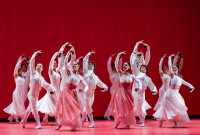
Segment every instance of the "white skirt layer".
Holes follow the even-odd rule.
[[[155,110],[155,111],[160,107],[160,103],[163,98],[165,91],[164,86],[162,86],[159,90],[159,97],[157,102],[153,110]]]
[[[178,90],[170,89],[168,89],[164,95],[162,100],[161,101],[160,106],[156,112],[153,115],[156,119],[161,120],[168,120],[175,121],[181,123],[190,122],[190,120],[187,113],[188,108],[186,107],[185,102],[183,98],[180,94]]]
[[[21,92],[24,92],[21,90],[20,92],[20,89],[16,89],[13,93],[13,101],[9,106],[4,109],[3,110],[7,113],[11,115],[22,116],[23,116],[25,112],[25,108],[24,101],[25,97],[27,97],[27,95],[25,95]]]
[[[38,112],[39,110],[42,114],[43,113],[47,114],[51,116],[55,116],[56,110],[56,96],[55,94],[51,94],[48,92],[47,92],[44,97],[39,100],[37,104],[38,108]]]

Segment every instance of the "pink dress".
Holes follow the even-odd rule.
[[[78,74],[73,73],[69,68],[68,64],[66,64],[66,62],[69,56],[69,51],[65,59],[65,68],[69,70],[70,72],[70,74],[66,77],[66,81],[64,85],[63,84],[63,89],[60,95],[57,106],[56,111],[59,120],[59,124],[62,125],[66,125],[73,128],[79,128],[82,126],[81,119],[81,109],[79,105],[76,89],[77,85],[81,82],[85,85],[84,91],[86,92],[88,88],[87,84],[85,82],[82,77]],[[67,76],[67,73],[66,74]]]
[[[108,114],[114,117],[116,122],[119,122],[128,125],[132,125],[135,123],[134,110],[134,102],[132,92],[132,86],[133,80],[137,81],[139,85],[140,88],[141,86],[141,82],[138,81],[135,77],[135,76],[129,73],[123,73],[120,68],[118,62],[119,64],[119,53],[115,61],[115,66],[118,73],[122,72],[121,73],[120,77],[119,75],[120,82],[120,86],[115,92],[112,97],[110,104],[110,109],[109,107],[110,113]]]

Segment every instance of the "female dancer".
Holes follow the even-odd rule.
[[[111,65],[112,58],[115,58],[115,54],[113,54],[113,55],[109,57],[109,59],[107,63],[107,68],[109,75],[110,83],[111,81],[112,85],[110,88],[110,91],[111,99],[113,95],[116,89],[117,90],[119,87],[120,83],[119,76],[117,72],[115,67],[115,63],[112,63]],[[108,107],[104,115],[104,118],[110,119],[109,116],[110,111],[109,110],[110,102],[108,106]],[[122,64],[121,60],[123,59],[120,59],[119,66],[122,67],[121,64]]]
[[[174,128],[176,128],[178,127],[178,123],[189,122],[190,122],[190,120],[187,113],[188,108],[186,107],[185,102],[182,96],[180,95],[179,90],[182,84],[183,84],[189,87],[189,91],[192,92],[194,89],[194,87],[190,84],[182,79],[179,75],[178,72],[178,68],[176,65],[172,66],[171,57],[174,55],[170,55],[172,56],[169,56],[168,64],[169,68],[169,72],[171,75],[171,80],[170,89],[168,89],[165,93],[160,105],[161,105],[158,109],[153,115],[154,117],[160,121],[160,127],[162,127],[162,122],[165,120],[170,120],[174,122]]]
[[[181,77],[182,77],[181,73],[183,66],[183,58],[182,54],[181,54],[178,52],[173,61],[173,66],[176,65],[177,65],[180,78]],[[178,64],[178,60],[180,57],[180,61]]]
[[[169,88],[170,81],[171,79],[168,72],[168,68],[165,64],[165,66],[162,66],[163,60],[165,59],[166,55],[166,53],[161,59],[159,65],[159,70],[160,76],[162,80],[162,85],[160,89],[159,90],[159,98],[154,108],[155,112],[159,107],[164,94]]]
[[[146,90],[148,86],[150,90],[153,95],[157,94],[157,90],[155,85],[153,83],[151,79],[151,78],[146,75],[148,72],[148,67],[145,65],[141,65],[141,66],[138,71],[138,67],[136,61],[137,54],[134,51],[131,55],[130,61],[132,70],[137,79],[141,81],[142,85],[142,89],[138,90],[137,87],[137,82],[135,82],[134,81],[132,90],[133,92],[134,102],[136,115],[139,116],[141,125],[141,127],[144,127],[145,125],[145,116],[147,115],[146,110],[150,108],[150,107],[146,101],[145,98],[145,90]]]
[[[59,124],[57,128],[55,129],[59,130],[62,126],[62,125],[66,125],[72,128],[72,131],[74,131],[81,127],[82,126],[81,119],[81,112],[80,107],[78,101],[76,90],[77,85],[81,82],[83,83],[85,87],[84,90],[80,90],[80,92],[85,92],[88,90],[88,86],[87,85],[80,75],[78,74],[79,64],[76,62],[73,63],[72,70],[70,69],[68,64],[67,63],[69,55],[73,52],[74,49],[72,48],[67,54],[64,61],[66,72],[66,80],[65,84],[58,101],[57,110],[56,110],[59,120]]]
[[[11,115],[8,119],[12,124],[12,122],[14,119],[14,117],[18,117],[14,120],[16,120],[16,122],[18,122],[18,118],[19,116],[22,119],[25,112],[25,108],[24,101],[25,103],[24,99],[25,99],[27,95],[26,96],[24,91],[26,90],[25,87],[25,79],[22,75],[22,71],[21,66],[22,61],[23,61],[27,58],[21,58],[17,63],[14,70],[14,76],[16,87],[13,93],[13,101],[8,107],[4,109],[5,112],[10,114]],[[25,77],[29,74],[27,73]]]
[[[60,74],[58,73],[57,62],[56,63],[55,59],[58,55],[60,53],[56,52],[51,59],[49,66],[49,75],[51,84],[55,89],[55,94],[49,94],[51,93],[47,91],[47,92],[44,97],[39,100],[38,103],[38,111],[43,112],[41,113],[45,113],[45,118],[44,116],[43,120],[47,125],[48,123],[48,115],[53,116],[55,116],[56,112],[56,108],[59,96],[60,96]],[[55,121],[55,125],[57,122],[58,121]]]
[[[72,48],[73,46],[67,42],[60,48],[59,52],[59,56],[61,53],[62,57],[59,57],[58,60],[58,68],[59,66],[58,71],[60,72],[61,76],[60,90],[62,91],[65,83],[66,82],[65,78],[66,80],[66,71],[63,61],[64,63],[64,60],[66,56],[66,55],[63,54],[65,48],[70,47],[68,48]],[[71,59],[69,63],[70,67],[68,68],[72,69],[72,64],[75,62],[76,58],[75,49],[73,53],[71,53]]]
[[[120,54],[119,52],[115,61],[115,67],[117,72],[119,76],[120,82],[120,86],[115,92],[112,97],[110,105],[110,115],[114,117],[115,119],[116,124],[113,128],[117,128],[121,122],[122,123],[126,126],[123,128],[129,129],[131,125],[135,123],[134,110],[134,106],[132,92],[131,90],[133,81],[134,80],[139,83],[138,89],[141,89],[141,82],[137,79],[136,79],[134,75],[130,74],[129,72],[131,68],[129,63],[127,62],[125,62],[123,66],[123,70],[120,69],[119,62],[120,57],[125,54],[125,52],[121,52]]]
[[[82,122],[84,125],[84,121],[87,115],[88,115],[90,120],[92,124],[88,127],[93,128],[95,127],[94,119],[93,121],[93,116],[92,112],[93,112],[92,106],[94,102],[94,95],[96,87],[97,86],[98,86],[103,89],[100,91],[104,92],[108,90],[108,87],[97,77],[99,76],[96,76],[94,72],[95,68],[95,63],[93,61],[89,61],[89,57],[90,55],[94,55],[96,53],[93,51],[91,52],[90,52],[84,57],[83,62],[84,79],[87,84],[89,88],[87,92],[85,94],[85,106],[86,112],[83,116],[82,118]]]
[[[30,91],[28,93],[29,105],[25,113],[23,120],[20,122],[23,124],[23,128],[25,128],[25,125],[27,121],[28,115],[29,117],[31,110],[34,115],[34,117],[37,123],[37,127],[34,129],[39,129],[41,128],[40,119],[38,112],[37,105],[39,94],[39,93],[42,89],[42,88],[46,89],[46,90],[51,92],[52,95],[55,92],[54,87],[46,82],[41,74],[43,70],[43,65],[41,63],[37,63],[36,67],[36,71],[35,68],[35,59],[36,55],[40,54],[42,52],[40,51],[36,51],[32,56],[30,62]]]

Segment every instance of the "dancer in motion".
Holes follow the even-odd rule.
[[[29,71],[27,71],[26,75],[25,73],[23,78],[22,74],[22,70],[21,65],[22,61],[26,60],[26,58],[22,58],[21,56],[21,58],[17,63],[14,70],[14,74],[13,74],[14,76],[16,87],[13,93],[12,99],[13,97],[13,102],[6,108],[3,110],[7,113],[11,115],[8,119],[12,123],[13,120],[16,120],[16,122],[20,122],[18,121],[18,117],[20,117],[22,119],[24,115],[25,111],[25,107],[24,102],[26,101],[23,99],[26,99],[27,95],[25,95],[25,89],[26,91],[25,86],[26,86],[25,79],[27,76],[28,78]]]
[[[120,83],[120,87],[116,90],[112,97],[110,105],[110,115],[114,117],[116,125],[113,127],[116,128],[119,126],[120,122],[121,123],[125,125],[124,129],[129,129],[131,124],[132,125],[135,124],[134,108],[134,104],[133,100],[132,89],[131,91],[133,81],[135,81],[139,84],[137,88],[138,89],[142,89],[142,85],[140,81],[139,80],[135,78],[135,76],[129,73],[131,68],[130,65],[130,63],[126,62],[123,65],[123,70],[121,70],[119,63],[120,60],[119,59],[126,53],[124,52],[120,52],[122,53],[118,53],[118,54],[115,61],[115,67],[117,72],[119,76]]]
[[[70,53],[73,53],[74,49],[75,48],[71,48],[68,52],[66,56],[64,61],[64,65],[66,70],[65,75],[66,73],[66,81],[64,85],[64,87],[61,93],[59,98],[57,107],[56,111],[59,119],[59,123],[57,128],[55,129],[59,130],[62,126],[62,125],[66,125],[72,128],[72,129],[70,130],[75,131],[82,126],[81,117],[81,112],[78,100],[76,89],[77,86],[81,81],[85,87],[83,90],[79,90],[79,92],[86,92],[88,89],[88,87],[86,83],[80,75],[78,74],[79,64],[76,62],[73,63],[72,69],[70,69],[70,67],[68,63],[67,63]]]
[[[36,51],[32,56],[30,62],[30,91],[28,93],[29,105],[25,113],[23,120],[21,122],[23,126],[24,129],[27,121],[28,115],[29,117],[31,110],[34,115],[34,117],[37,123],[37,127],[34,129],[39,129],[41,128],[40,119],[38,112],[37,104],[38,100],[39,92],[43,89],[41,88],[47,89],[45,90],[52,92],[49,94],[54,94],[55,90],[52,85],[48,84],[44,79],[41,73],[42,73],[43,69],[43,65],[41,63],[37,63],[36,67],[36,71],[35,68],[35,58],[38,54],[39,57],[41,53],[41,51]]]
[[[167,66],[166,65],[162,66],[163,61],[166,57],[166,53],[161,59],[159,63],[159,71],[162,82],[162,85],[160,89],[159,90],[159,97],[157,102],[154,108],[155,112],[159,107],[164,94],[167,90],[168,89],[169,89],[170,82],[171,78],[170,78],[169,74],[168,70],[169,71]]]
[[[62,92],[65,82],[66,82],[65,78],[66,80],[66,70],[64,64],[64,60],[66,56],[66,54],[63,54],[64,50],[64,49],[68,47],[68,48],[72,48],[73,47],[70,43],[66,42],[60,49],[59,51],[59,55],[62,55],[62,57],[59,57],[58,60],[58,68],[59,66],[58,71],[59,71],[61,75],[60,89]],[[72,69],[72,64],[75,62],[76,58],[75,50],[74,49],[73,53],[69,54],[71,55],[71,59],[69,63],[67,64],[69,64],[69,68]]]
[[[113,55],[109,57],[107,64],[107,68],[109,76],[110,81],[112,84],[111,88],[110,86],[110,91],[111,99],[116,89],[117,90],[119,88],[120,84],[119,75],[116,70],[114,61],[111,65],[112,59],[116,57],[116,54],[113,54]],[[108,106],[108,107],[104,115],[104,118],[110,119],[109,116],[110,111],[109,110],[110,102]],[[120,59],[119,64],[120,67],[122,67],[122,62],[121,60],[123,59]]]
[[[169,120],[174,122],[174,128],[176,128],[178,127],[178,123],[189,122],[190,122],[190,120],[187,113],[188,108],[186,107],[185,102],[183,98],[180,94],[179,91],[182,84],[183,84],[189,87],[189,91],[192,92],[194,89],[194,87],[190,84],[182,79],[179,75],[178,68],[176,65],[172,66],[171,57],[174,55],[170,55],[168,59],[169,72],[171,76],[171,80],[170,89],[168,89],[165,93],[158,109],[153,115],[156,119],[160,121],[160,127],[162,127],[163,120],[164,121]]]
[[[82,118],[82,122],[84,125],[84,121],[87,115],[88,115],[90,120],[92,124],[88,127],[93,128],[95,127],[95,125],[92,112],[93,112],[92,106],[94,102],[94,95],[96,87],[97,86],[98,86],[103,89],[100,91],[104,92],[108,90],[108,87],[97,77],[99,76],[96,76],[94,72],[96,64],[95,66],[95,63],[93,61],[89,61],[89,57],[90,55],[94,55],[96,53],[94,51],[90,52],[84,57],[83,62],[84,79],[87,84],[89,88],[85,95],[85,104],[86,114],[85,112]]]
[[[55,94],[49,94],[51,93],[47,91],[47,92],[44,97],[39,100],[38,103],[38,111],[40,111],[40,112],[45,114],[45,118],[44,116],[43,120],[47,125],[48,123],[48,115],[53,116],[55,117],[56,113],[56,108],[59,96],[60,96],[60,74],[58,72],[57,61],[56,63],[55,59],[59,54],[60,53],[56,52],[51,59],[49,66],[49,76],[51,84],[55,89]],[[57,121],[55,121],[55,126],[57,123]]]
[[[134,82],[133,85],[132,91],[133,93],[135,109],[136,116],[139,116],[141,125],[141,127],[144,127],[145,125],[145,116],[147,115],[146,110],[150,108],[152,107],[146,102],[145,97],[145,90],[146,90],[148,86],[154,96],[156,93],[157,95],[157,90],[155,85],[153,83],[151,79],[151,78],[146,75],[147,74],[149,69],[148,69],[147,65],[141,65],[138,71],[138,66],[136,61],[137,57],[137,52],[135,52],[135,49],[134,49],[131,55],[130,61],[132,70],[137,79],[139,79],[141,81],[142,85],[142,89],[140,90],[137,89],[137,82]],[[142,43],[141,41],[136,44],[136,45]]]

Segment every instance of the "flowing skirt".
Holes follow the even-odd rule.
[[[155,111],[160,107],[160,103],[163,98],[165,91],[164,86],[161,86],[160,90],[159,88],[159,97],[157,102],[153,110],[155,110]]]
[[[178,90],[170,89],[168,89],[164,95],[162,100],[161,101],[160,105],[161,105],[158,109],[153,115],[156,119],[161,120],[168,120],[175,121],[181,123],[190,122],[190,120],[187,113],[188,108],[186,107],[185,102],[183,98],[180,94]]]
[[[127,125],[131,125],[135,124],[134,109],[134,104],[133,99],[132,92],[130,87],[127,87],[128,84],[124,84],[123,87],[118,88],[115,93],[114,93],[110,103],[110,109],[109,107],[110,113],[108,114],[114,117],[116,122],[120,122]]]
[[[60,95],[57,106],[56,112],[59,119],[59,124],[62,125],[66,125],[73,128],[78,128],[82,126],[81,119],[81,112],[80,107],[78,101],[77,95],[76,88],[75,86],[71,86],[67,85],[68,86],[65,86]]]
[[[19,89],[21,88],[17,89],[17,87],[13,93],[13,101],[9,106],[4,109],[5,112],[11,115],[20,116],[20,117],[24,115],[25,111],[25,107],[24,102],[25,97],[26,97],[28,96],[23,94],[24,92],[24,88],[22,89],[23,88]]]
[[[39,100],[37,104],[38,108],[38,112],[39,110],[42,114],[43,113],[47,114],[51,116],[55,116],[56,114],[56,96],[54,92],[54,94],[50,94],[50,92],[47,92],[44,97]]]

